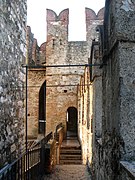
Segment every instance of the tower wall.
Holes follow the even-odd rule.
[[[68,33],[69,13],[68,9],[63,11],[57,16],[52,10],[47,10],[47,29],[46,56],[46,63],[50,65],[57,65],[61,64],[68,65],[70,67],[59,68],[61,67],[47,68],[46,73],[47,87],[47,102],[47,131],[54,130],[56,125],[62,122],[65,127],[65,133],[66,131],[66,114],[69,107],[77,107],[77,85],[79,84],[80,78],[83,75],[85,66],[76,67],[70,66],[70,65],[87,64],[90,52],[90,47],[92,40],[92,38],[96,38],[97,34],[95,32],[95,28],[97,25],[102,23],[102,20],[99,20],[95,13],[91,10],[92,11],[86,11],[86,22],[87,32],[90,37],[85,41],[74,41],[68,42]]]

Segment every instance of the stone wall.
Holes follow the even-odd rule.
[[[56,125],[60,122],[64,124],[66,132],[66,114],[69,107],[77,107],[77,84],[79,83],[81,75],[83,75],[84,67],[74,67],[71,65],[87,64],[89,55],[90,47],[91,42],[94,37],[96,38],[97,34],[95,32],[95,28],[97,25],[102,23],[102,20],[93,19],[92,23],[89,27],[87,20],[86,23],[88,28],[87,31],[89,34],[91,31],[91,37],[87,38],[87,42],[83,41],[79,42],[68,42],[68,9],[62,11],[58,17],[52,10],[47,10],[47,27],[48,27],[46,47],[46,64],[57,65],[62,64],[70,66],[62,68],[58,67],[54,68],[47,68],[47,74],[46,78],[47,82],[47,86],[57,86],[50,88],[52,87],[47,88],[47,130],[54,129]],[[90,16],[88,11],[86,16]],[[89,18],[92,19],[92,17]]]
[[[91,146],[92,140],[91,142],[92,136],[90,120],[91,116],[90,103],[91,105],[90,98],[91,88],[89,76],[89,70],[90,69],[86,68],[84,73],[81,78],[80,84],[78,86],[78,133],[79,139],[81,143],[82,149],[82,154],[83,164],[86,164],[87,160],[87,158],[90,158],[91,156]]]
[[[134,22],[133,22],[135,14],[134,8],[135,4],[133,1],[111,1],[107,0],[106,3],[104,21],[104,26],[99,26],[97,30],[100,34],[99,38],[95,35],[96,39],[93,41],[91,53],[91,57],[89,60],[89,64],[97,63],[101,64],[100,69],[96,67],[90,67],[90,79],[89,86],[85,86],[87,80],[86,69],[80,81],[80,87],[78,87],[78,101],[79,131],[80,139],[82,146],[83,160],[84,164],[86,161],[91,168],[94,179],[103,180],[129,179],[134,179],[133,172],[134,174],[134,167],[130,173],[127,167],[120,168],[120,160],[127,161],[128,164],[134,164],[135,151],[135,120],[134,112],[135,98],[134,84],[135,72],[134,74],[135,64],[134,60],[135,56],[135,46],[133,34]],[[90,17],[93,19],[97,18],[93,11],[87,8],[87,11],[86,21],[88,21],[87,28],[91,26]],[[91,34],[87,35],[89,39]],[[95,42],[99,39],[99,43]]]
[[[120,128],[120,135],[122,138],[124,142],[124,148],[125,149],[121,150],[122,155],[122,159],[131,159],[135,160],[135,129],[134,131],[135,125],[135,120],[134,122],[135,116],[135,109],[133,108],[135,104],[135,70],[134,72],[135,64],[134,60],[135,56],[135,44],[129,41],[127,42],[120,42],[118,47],[119,49],[119,55],[120,71],[119,76],[120,90],[119,94],[120,98],[120,120],[119,124]]]
[[[25,61],[26,46],[25,37],[26,15],[26,0],[17,1],[13,0],[14,1],[1,1],[1,7],[0,11],[1,15],[0,22],[1,27],[0,36],[0,44],[1,48],[0,52],[1,56],[0,61],[0,92],[0,130],[1,128],[0,137],[0,168],[10,162],[20,154],[24,148],[24,84],[25,72],[21,65],[26,62]]]
[[[28,102],[28,112],[27,116],[28,120],[28,139],[35,139],[38,137],[39,131],[39,93],[42,86],[46,79],[46,70],[43,66],[43,68],[39,67],[45,63],[45,59],[46,43],[41,44],[40,48],[37,43],[37,41],[34,37],[34,35],[31,31],[31,29],[28,25],[27,27],[27,39],[28,59],[28,98],[27,96]]]
[[[135,64],[134,60],[135,56],[135,46],[133,34],[134,24],[133,20],[135,16],[135,12],[133,9],[135,5],[133,1],[117,1],[119,0],[111,1],[107,0],[106,2],[104,22],[104,36],[103,43],[99,43],[103,46],[103,51],[102,57],[104,65],[103,66],[103,79],[102,83],[103,87],[103,106],[102,129],[102,144],[99,150],[99,144],[95,143],[96,149],[98,149],[95,156],[98,160],[94,161],[95,179],[104,179],[108,180],[125,179],[130,179],[126,173],[120,168],[119,164],[120,160],[126,160],[130,162],[134,161],[135,153],[135,130],[134,132],[135,123],[134,119],[135,119],[134,111],[135,99],[134,82],[135,74],[134,72]],[[121,174],[121,176],[118,175]]]
[[[102,93],[101,89],[102,87],[102,83],[101,70],[99,70],[99,67],[92,67],[90,68],[86,68],[81,79],[80,84],[78,88],[78,129],[79,137],[82,147],[82,151],[83,163],[86,164],[87,162],[88,166],[91,166],[92,162],[93,152],[94,152],[93,148],[93,142],[96,135],[98,138],[101,136],[102,116]],[[98,50],[96,46],[92,46],[98,41],[98,32],[97,30],[98,26],[102,25],[103,21],[104,13],[104,8],[100,9],[96,16],[94,11],[88,8],[85,9],[86,17],[86,36],[88,51],[88,57],[91,56],[91,60],[89,57],[89,64],[100,64],[99,53],[99,48]],[[92,51],[93,54],[91,54],[91,46],[92,47],[96,48]],[[93,41],[93,45],[92,43],[92,39]]]
[[[97,148],[93,142],[98,141],[96,140],[101,140],[102,128],[102,77],[102,71],[103,70],[99,69],[100,65],[99,66],[95,66],[91,67],[85,69],[85,71],[78,88],[78,114],[79,122],[78,124],[80,140],[81,142],[82,148],[83,164],[87,163],[89,167],[91,166],[92,162],[96,160],[96,153],[94,153],[97,149]],[[99,51],[99,49],[98,42],[94,41],[92,43],[92,51],[91,56],[89,62],[89,64],[100,64]]]
[[[119,179],[123,180],[127,179],[125,180],[134,180],[135,178],[135,161],[131,162],[132,161],[120,161],[120,170]]]
[[[55,130],[55,128],[58,124],[62,122],[64,126],[64,132],[66,133],[67,123],[66,125],[67,117],[67,111],[69,107],[73,107],[77,108],[77,85],[79,84],[81,76],[83,75],[85,67],[81,66],[76,67],[75,65],[87,64],[90,52],[91,43],[93,38],[96,39],[97,35],[95,29],[98,24],[102,24],[103,20],[102,21],[104,9],[100,10],[97,16],[92,10],[90,11],[86,9],[86,17],[87,37],[87,41],[68,42],[68,34],[69,12],[68,8],[64,10],[58,15],[53,11],[47,8],[47,41],[41,45],[39,52],[40,61],[38,65],[55,66],[61,65],[65,65],[69,67],[47,67],[46,69],[39,71],[38,67],[33,69],[29,69],[29,77],[28,110],[28,122],[30,130],[29,133],[30,136],[37,135],[38,131],[36,130],[38,126],[38,118],[39,90],[42,83],[46,80],[46,133],[48,133]],[[29,30],[28,37],[29,51],[31,55],[29,59],[30,64],[32,56],[34,50],[32,45],[34,41],[33,36],[30,32],[30,28]],[[92,18],[91,11],[95,14],[94,19]],[[87,92],[84,97],[87,99]],[[36,67],[36,63],[32,62]],[[85,117],[85,121],[87,121],[87,117]],[[87,36],[90,35],[90,37]]]
[[[100,69],[100,65],[98,66],[94,66],[90,68],[90,77],[92,89],[91,94],[91,102],[92,100],[91,107],[91,116],[92,116],[90,120],[91,120],[91,131],[93,135],[92,135],[91,139],[92,143],[91,144],[92,148],[91,153],[91,158],[88,159],[88,166],[92,168],[92,165],[95,165],[95,169],[100,167],[96,167],[97,163],[102,164],[102,159],[99,153],[101,151],[102,137],[102,69]],[[101,60],[99,52],[99,46],[98,42],[93,41],[91,51],[90,64],[101,64]],[[99,177],[95,177],[95,179],[99,179]],[[96,157],[99,156],[99,158]]]
[[[96,14],[92,9],[88,8],[85,9],[86,19],[86,39],[89,47],[89,51],[92,44],[92,40],[97,40],[98,36],[98,32],[97,34],[96,29],[98,25],[102,25],[103,24],[104,14],[104,8],[100,9],[98,13]]]
[[[79,72],[77,67],[55,67],[53,68],[47,68],[46,72],[47,88],[47,131],[53,130],[54,131],[57,124],[61,123],[62,122],[65,127],[65,132],[66,130],[66,119],[67,109],[70,107],[77,107],[76,95],[77,89],[77,85],[79,78],[81,74],[80,69]],[[46,63],[50,65],[58,65],[62,64],[65,65],[76,64],[80,64],[83,62],[87,62],[87,46],[86,42],[68,42],[68,11],[67,9],[63,11],[62,11],[58,17],[57,18],[55,13],[52,15],[52,11],[51,10],[47,10],[47,27],[48,27],[46,47]],[[50,18],[52,17],[52,16],[56,18],[54,19]],[[51,17],[50,17],[50,13],[51,13]]]
[[[107,21],[108,27],[108,37],[109,47],[112,47],[116,39],[116,38],[120,40],[130,41],[134,41],[135,39],[134,34],[135,26],[134,28],[135,22],[134,20],[135,16],[135,3],[133,0],[131,1],[125,0],[121,0],[119,1],[115,0],[110,2],[108,0],[107,4],[109,2],[109,10],[108,23]]]
[[[40,58],[40,49],[37,43],[37,41],[34,37],[34,35],[31,31],[30,25],[29,27],[28,25],[26,30],[27,36],[27,40],[26,38],[27,42],[27,44],[28,58],[27,56],[28,60],[28,64],[31,65],[35,65],[39,64]]]
[[[29,68],[28,75],[28,138],[31,139],[36,139],[38,137],[39,129],[39,93],[42,86],[46,79],[46,75],[45,68]]]

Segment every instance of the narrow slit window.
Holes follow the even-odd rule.
[[[62,40],[60,38],[60,45],[62,45]]]
[[[53,41],[53,50],[56,44],[56,40],[54,38]]]

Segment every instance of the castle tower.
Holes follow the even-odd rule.
[[[72,108],[77,112],[77,85],[79,84],[80,78],[84,72],[84,66],[79,66],[82,64],[87,64],[90,52],[90,48],[92,40],[97,34],[95,36],[95,28],[98,23],[102,23],[102,20],[97,20],[96,14],[92,11],[87,11],[86,16],[87,37],[87,41],[68,41],[68,36],[69,14],[69,9],[64,10],[57,15],[53,10],[47,9],[47,14],[46,18],[47,24],[47,41],[40,46],[39,50],[40,54],[39,56],[40,58],[38,62],[42,65],[50,65],[56,67],[49,67],[41,69],[33,69],[29,70],[29,77],[31,76],[29,81],[33,88],[35,85],[36,87],[35,91],[32,87],[29,93],[29,97],[33,96],[34,97],[29,103],[34,105],[29,107],[29,125],[33,128],[29,128],[30,130],[29,135],[35,137],[38,133],[37,129],[40,129],[40,121],[38,124],[38,120],[42,121],[46,119],[46,134],[52,131],[54,132],[57,125],[62,122],[65,128],[65,134],[68,127],[67,118],[67,114]],[[44,111],[44,115],[42,119],[39,112],[40,106],[39,98],[41,94],[39,90],[41,86],[46,84],[46,101]],[[65,65],[68,67],[59,67],[59,65]],[[72,127],[76,127],[77,121],[75,125],[73,122]],[[91,15],[93,12],[93,16]]]
[[[98,25],[102,25],[103,24],[104,14],[104,8],[100,9],[97,14],[96,16],[96,14],[93,10],[89,8],[85,8],[86,22],[86,40],[88,43],[89,48],[90,48],[92,44],[92,40],[95,40],[93,39],[97,40],[98,36],[97,31],[96,33],[96,29]]]
[[[68,33],[69,15],[69,10],[67,9],[64,10],[57,16],[55,12],[51,10],[47,9],[47,34],[46,51],[46,63],[49,64],[58,64],[62,62],[64,61],[66,55],[66,51],[68,40]],[[61,58],[60,56],[63,56],[63,61]],[[61,61],[61,62],[59,62],[59,58]]]
[[[55,131],[55,126],[61,122],[62,122],[65,127],[65,133],[67,128],[67,112],[69,107],[77,108],[77,85],[79,82],[80,77],[83,72],[84,67],[70,67],[74,64],[78,64],[87,63],[88,58],[87,43],[85,42],[68,42],[68,34],[69,14],[69,10],[65,8],[57,17],[56,13],[51,10],[47,10],[47,31],[46,54],[46,64],[49,65],[61,65],[59,64],[70,66],[68,67],[62,67],[46,68],[46,80],[47,84],[46,95],[47,99],[46,100],[46,128],[48,133],[51,130]],[[72,125],[75,126],[75,124]]]

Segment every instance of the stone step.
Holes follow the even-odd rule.
[[[66,137],[71,139],[64,140],[61,146],[60,151],[60,164],[77,164],[75,165],[80,164],[82,164],[82,158],[81,147],[78,140],[77,141],[77,137],[69,136],[71,137]]]
[[[80,155],[72,154],[61,154],[60,159],[61,160],[74,160],[72,159],[77,160],[77,159],[80,160],[82,159],[81,153]]]
[[[71,136],[67,137],[66,136],[66,140],[76,140],[79,139],[75,136],[76,137],[69,137]]]
[[[60,154],[60,164],[82,164],[82,160],[81,149],[80,147],[63,147],[62,149],[61,147]]]
[[[77,154],[75,155],[81,154],[81,150],[79,149],[74,150],[72,149],[61,149],[60,152],[60,154]]]
[[[80,150],[81,148],[81,146],[61,146],[62,151],[64,148],[65,150],[69,149],[70,151],[70,149],[75,150]]]
[[[82,160],[60,160],[60,164],[82,164]]]

